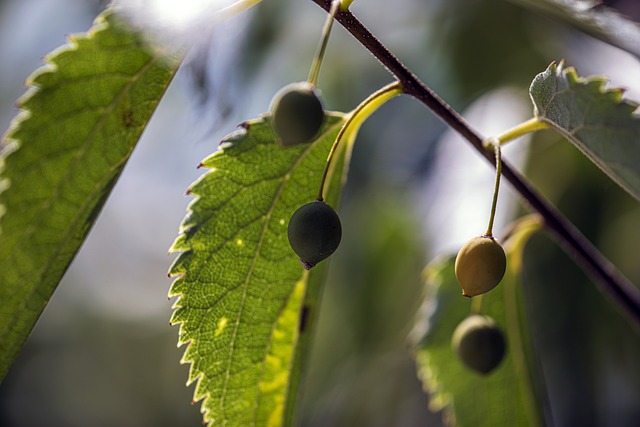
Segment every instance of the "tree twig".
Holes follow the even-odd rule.
[[[502,175],[529,205],[543,217],[546,228],[567,252],[575,258],[595,279],[601,290],[612,297],[631,318],[640,330],[640,290],[617,270],[559,210],[545,199],[527,180],[510,165],[502,161]],[[476,131],[454,110],[421,81],[408,69],[349,11],[341,11],[336,16],[336,20],[348,31],[370,52],[401,82],[405,93],[415,97],[430,109],[441,119],[464,138],[491,163],[495,165],[495,157],[493,151],[485,148],[482,143],[485,138]],[[330,9],[331,0],[311,0],[326,10]]]

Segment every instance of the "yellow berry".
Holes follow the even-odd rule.
[[[504,251],[500,244],[492,237],[488,236],[480,236],[472,239],[465,244],[460,250],[456,258],[455,265],[455,274],[459,283],[462,288],[464,296],[471,297],[485,293],[496,287],[502,279],[506,270],[506,256]]]

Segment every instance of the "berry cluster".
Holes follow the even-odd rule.
[[[333,20],[341,1],[334,1],[307,81],[289,84],[276,93],[271,103],[271,125],[280,145],[285,148],[313,142],[321,132],[326,116],[316,85],[317,78]],[[323,189],[328,170],[334,151],[348,124],[349,119],[337,137],[327,160],[317,199],[298,208],[290,219],[288,227],[288,239],[291,247],[298,256],[304,268],[308,270],[335,252],[342,238],[342,227],[339,217],[333,208],[324,202]],[[500,283],[506,271],[506,254],[492,234],[501,172],[501,161],[500,142],[492,139],[489,144],[495,149],[496,161],[496,178],[489,225],[485,234],[471,239],[459,251],[455,264],[455,274],[465,296],[470,298],[490,291]],[[503,333],[493,320],[486,316],[475,314],[465,319],[457,328],[452,339],[454,349],[464,364],[471,369],[486,375],[497,367],[505,354],[505,339]],[[374,102],[376,97],[401,87],[399,83],[388,87],[364,101],[359,108]]]
[[[334,1],[323,31],[319,47],[314,59],[307,81],[289,84],[276,93],[271,103],[270,110],[271,125],[280,145],[285,148],[313,142],[318,137],[326,118],[325,111],[316,86],[316,82],[333,21],[340,5],[340,1]],[[337,248],[341,240],[342,230],[340,219],[334,209],[323,201],[323,188],[331,156],[328,160],[320,186],[319,196],[316,200],[297,209],[290,219],[288,227],[288,238],[291,247],[299,257],[304,268],[308,270],[331,255]]]
[[[288,147],[312,142],[318,134],[325,120],[325,113],[322,103],[314,86],[308,82],[288,84],[275,95],[271,105],[271,124],[281,146]],[[334,209],[322,200],[322,188],[325,182],[323,178],[318,199],[299,208],[291,217],[288,227],[288,239],[293,250],[298,255],[303,266],[307,270],[328,257],[337,249],[342,237],[342,229],[340,220]]]
[[[485,234],[471,239],[459,251],[455,261],[455,275],[462,289],[463,296],[471,298],[488,292],[496,287],[502,280],[506,271],[507,263],[505,251],[492,234],[493,223],[495,215],[501,172],[501,154],[499,141],[492,140],[488,142],[494,147],[496,164],[496,176],[492,206],[488,228]],[[458,325],[452,337],[452,346],[465,366],[481,374],[487,374],[495,369],[499,365],[505,354],[506,349],[504,334],[492,318],[473,313]]]

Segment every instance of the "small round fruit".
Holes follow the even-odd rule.
[[[300,258],[301,262],[305,268],[309,269],[328,257],[337,249],[341,240],[342,231],[340,219],[332,207],[321,201],[314,201],[299,208],[291,218],[288,227],[288,239],[293,250]]]
[[[307,82],[300,82],[287,85],[278,91],[271,102],[272,125],[281,145],[286,147],[311,142],[318,133],[325,119],[324,108],[317,92],[313,86]]]
[[[498,285],[504,276],[506,269],[506,256],[504,251],[500,244],[492,237],[488,236],[480,236],[472,239],[465,244],[460,250],[456,258],[455,265],[455,275],[462,288],[464,296],[471,297],[485,293],[489,291]]]
[[[454,333],[452,339],[452,346],[465,366],[481,374],[486,375],[495,369],[500,363],[504,357],[506,348],[506,341],[503,333],[494,320],[487,316],[479,315],[471,315],[459,324]]]

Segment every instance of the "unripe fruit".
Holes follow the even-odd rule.
[[[504,251],[500,244],[492,237],[486,236],[480,236],[472,239],[465,244],[460,250],[456,258],[455,265],[455,275],[462,288],[464,296],[471,297],[485,293],[489,291],[498,285],[504,276],[506,269],[506,256]]]
[[[286,147],[311,142],[318,133],[325,119],[324,108],[315,88],[307,82],[300,82],[287,85],[277,92],[271,103],[272,125],[281,145]]]
[[[452,339],[452,347],[464,364],[469,368],[481,374],[486,375],[495,369],[500,363],[505,355],[506,341],[503,333],[496,323],[489,316],[475,315],[471,315],[459,324],[454,333]]]
[[[299,256],[304,268],[309,269],[328,257],[337,249],[341,240],[342,231],[340,219],[332,207],[321,201],[314,201],[299,208],[291,218],[288,227],[288,239],[293,250]]]

